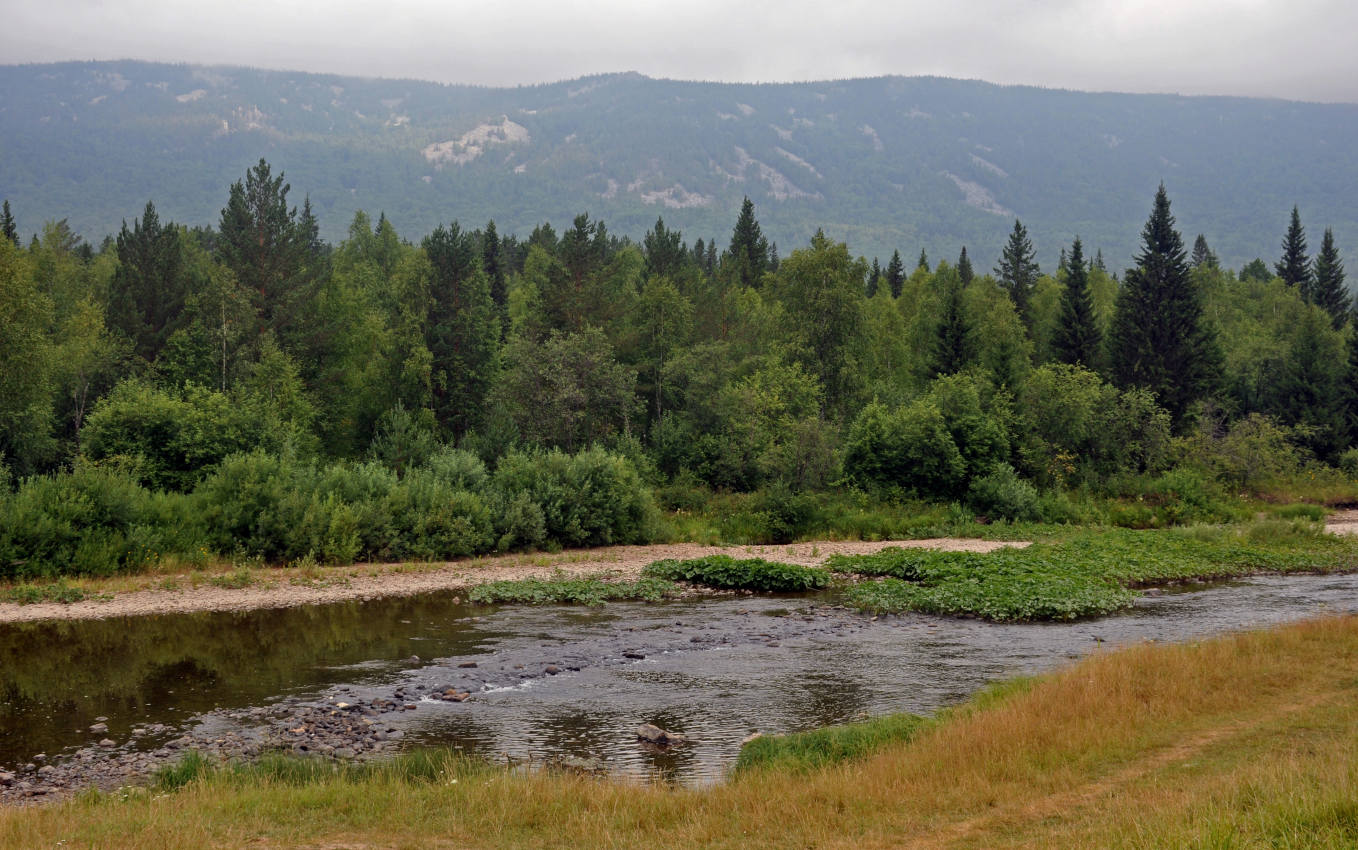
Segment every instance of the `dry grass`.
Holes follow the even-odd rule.
[[[1097,656],[1064,672],[994,689],[944,717],[912,740],[860,761],[795,776],[767,769],[707,791],[680,791],[553,775],[520,775],[480,769],[448,774],[438,781],[412,781],[393,774],[301,784],[212,777],[170,795],[89,796],[54,806],[0,812],[0,846],[199,847],[687,847],[1235,847],[1352,847],[1358,844],[1358,617],[1343,617],[1187,645],[1145,645]]]

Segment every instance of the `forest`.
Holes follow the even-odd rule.
[[[1346,501],[1358,472],[1358,353],[1341,254],[1328,228],[1313,255],[1297,208],[1279,241],[1238,271],[1223,267],[1204,237],[1185,242],[1163,184],[1151,201],[1134,266],[1116,273],[1076,238],[1045,271],[1020,220],[1000,256],[931,258],[909,246],[870,261],[821,234],[783,256],[765,237],[748,197],[725,245],[686,239],[659,219],[638,243],[583,212],[559,232],[544,222],[525,239],[453,221],[412,242],[383,217],[356,212],[340,244],[325,243],[312,207],[263,158],[228,189],[217,227],[191,227],[161,220],[153,202],[96,247],[57,220],[24,245],[7,201],[0,226],[0,579],[124,573],[167,559],[246,558],[268,563],[444,559],[487,552],[699,537],[753,543],[825,536],[906,537],[953,524],[1082,523],[1141,528],[1246,516],[1258,500]]]

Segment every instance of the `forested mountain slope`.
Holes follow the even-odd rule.
[[[124,61],[0,67],[0,196],[10,200],[25,238],[50,218],[68,217],[75,231],[98,240],[153,199],[165,218],[192,224],[216,224],[226,186],[262,156],[286,173],[297,201],[308,194],[327,239],[339,240],[357,208],[386,213],[402,233],[415,238],[454,218],[475,227],[494,217],[502,233],[526,233],[541,221],[563,223],[585,210],[616,233],[638,237],[660,216],[692,239],[728,236],[743,196],[754,199],[765,231],[784,253],[804,245],[818,227],[859,255],[955,257],[961,243],[988,269],[1017,216],[1027,225],[1047,269],[1076,232],[1116,270],[1129,264],[1149,196],[1162,179],[1173,195],[1184,233],[1204,232],[1225,265],[1234,267],[1278,245],[1293,203],[1313,230],[1332,225],[1350,258],[1358,231],[1358,106],[1247,99],[1079,93],[933,78],[887,78],[796,84],[724,84],[654,80],[635,74],[608,75],[532,87],[497,89],[299,73]]]

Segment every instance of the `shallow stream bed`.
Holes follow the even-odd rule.
[[[475,608],[448,594],[237,613],[206,613],[0,626],[0,799],[27,800],[92,784],[108,787],[139,778],[191,748],[244,758],[276,746],[309,753],[367,756],[414,745],[448,745],[491,758],[541,761],[568,758],[617,775],[702,785],[726,776],[744,738],[754,732],[781,733],[898,711],[925,713],[961,700],[988,682],[1055,667],[1091,652],[1144,640],[1175,641],[1336,612],[1358,612],[1358,575],[1261,577],[1144,595],[1127,613],[1078,623],[1005,625],[919,615],[875,619],[838,607],[831,596],[734,596],[658,603],[614,603],[605,607]],[[688,735],[689,745],[664,751],[638,743],[634,730],[645,722]]]

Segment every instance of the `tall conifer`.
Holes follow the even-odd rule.
[[[1294,206],[1289,226],[1282,243],[1283,255],[1275,266],[1276,274],[1290,286],[1298,286],[1302,295],[1308,302],[1312,299],[1311,287],[1310,264],[1307,255],[1307,244],[1303,227],[1300,220],[1298,207]]]
[[[1035,250],[1021,221],[1017,219],[994,273],[1001,285],[1010,295],[1025,326],[1031,326],[1030,305],[1031,294],[1041,272],[1035,257]]]
[[[959,278],[964,286],[968,286],[974,278],[974,271],[965,246],[962,246],[957,263],[957,270]]]
[[[11,211],[9,202],[6,198],[0,208],[0,235],[8,239],[16,245],[19,245],[19,240],[16,223]]]
[[[723,259],[723,267],[728,261],[733,265],[735,281],[745,287],[758,287],[770,264],[769,245],[754,215],[754,204],[745,196],[732,236],[729,248]]]
[[[1052,343],[1056,359],[1061,363],[1080,364],[1091,369],[1097,369],[1102,342],[1102,335],[1096,323],[1081,240],[1076,236],[1068,258],[1064,289],[1061,299],[1060,322],[1055,331]]]
[[[1332,229],[1327,228],[1324,233],[1321,249],[1314,260],[1312,290],[1314,303],[1324,309],[1331,315],[1334,329],[1340,329],[1347,319],[1350,307],[1350,299],[1344,286],[1345,274],[1342,261],[1335,245]]]
[[[1215,387],[1223,360],[1213,328],[1206,322],[1200,294],[1191,278],[1181,235],[1175,229],[1167,194],[1162,183],[1156,195],[1153,210],[1142,232],[1143,246],[1135,268],[1129,269],[1119,294],[1110,334],[1111,367],[1115,381],[1123,387],[1141,386],[1154,392],[1160,404],[1169,411],[1177,428],[1183,428],[1191,404],[1207,395]]]
[[[886,280],[889,287],[892,298],[899,298],[902,292],[905,275],[899,250],[895,250],[887,266],[885,273]]]

